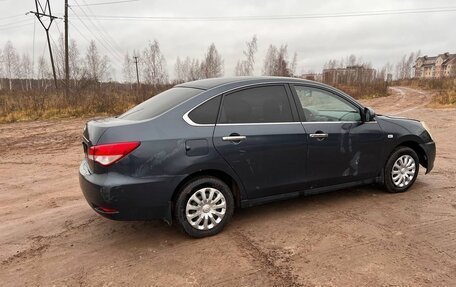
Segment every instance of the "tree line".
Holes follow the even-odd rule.
[[[399,80],[410,79],[414,77],[414,66],[417,59],[421,54],[421,50],[416,52],[412,52],[408,54],[403,55],[399,61],[395,64],[388,62],[381,67],[382,68],[376,70],[378,79],[387,80],[388,74],[392,75],[395,79]],[[365,60],[361,57],[360,58],[353,54],[339,60],[335,59],[331,59],[326,62],[323,67],[325,69],[331,69],[351,67],[356,66],[360,66],[369,69],[373,69],[371,62]]]
[[[222,77],[225,73],[223,57],[217,49],[215,44],[211,43],[201,58],[177,57],[174,66],[174,79],[169,78],[166,59],[157,40],[152,40],[141,50],[136,50],[124,54],[121,73],[123,78],[123,82],[132,88],[136,82],[137,78],[135,61],[137,61],[140,83],[156,87],[170,84],[215,77]],[[52,88],[52,71],[48,55],[44,53],[34,62],[29,53],[19,54],[11,41],[7,41],[3,48],[0,47],[0,89],[13,90],[29,90],[37,88],[45,90]],[[86,50],[81,50],[76,41],[71,38],[69,47],[70,87],[77,88],[104,82],[113,82],[114,72],[113,74],[112,60],[107,56],[101,54],[95,41],[91,40]],[[297,65],[297,53],[294,53],[292,60],[288,59],[288,46],[284,44],[279,47],[270,44],[268,48],[261,73],[265,75],[276,76],[295,76]],[[254,74],[256,60],[256,55],[258,51],[258,40],[255,34],[246,44],[245,48],[235,67],[234,74],[238,76],[250,76]],[[57,41],[52,46],[56,72],[60,85],[64,85],[65,71],[64,38],[62,33]]]

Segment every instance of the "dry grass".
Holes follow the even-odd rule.
[[[65,98],[61,91],[48,91],[50,92],[36,90],[28,91],[0,91],[0,123],[46,119],[82,117],[118,115],[122,113],[137,104],[170,87],[165,86],[155,89],[151,87],[143,87],[139,93],[124,86],[120,85],[108,85],[92,89],[83,89],[72,93],[70,99]]]
[[[381,97],[388,96],[388,85],[385,83],[387,82],[379,81],[371,83],[363,83],[351,85],[337,84],[336,83],[335,87],[343,91],[356,99],[367,99]]]
[[[25,91],[12,91],[6,90],[0,91],[0,123],[7,123],[19,121],[28,121],[42,119],[71,118],[78,117],[108,116],[119,115],[135,105],[171,87],[171,85],[164,86],[157,88],[143,85],[140,93],[126,85],[110,83],[100,85],[87,85],[72,92],[70,99],[65,98],[62,91],[56,91],[52,90],[48,91],[39,90]],[[353,85],[338,85],[337,87],[356,98],[370,98],[384,96],[388,96],[386,83],[381,82],[376,83]]]
[[[442,107],[452,107],[456,106],[456,90],[452,89],[454,90],[451,90],[439,91],[433,98],[432,104]]]
[[[442,79],[415,79],[399,81],[397,83],[398,85],[402,85],[414,87],[427,90],[434,92],[434,96],[430,106],[435,107],[452,107],[456,106],[456,78],[444,78]]]

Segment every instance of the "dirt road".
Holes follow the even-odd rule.
[[[237,211],[231,223],[222,233],[214,237],[197,240],[192,239],[160,221],[146,222],[115,222],[100,217],[91,210],[79,190],[77,174],[82,154],[80,139],[84,120],[32,122],[0,125],[0,286],[60,286],[64,285],[99,286],[293,286],[456,286],[456,109],[438,110],[424,107],[432,97],[427,93],[396,86],[393,96],[365,101],[380,113],[398,114],[426,121],[432,130],[439,149],[434,172],[425,176],[423,170],[411,191],[403,194],[388,194],[375,187],[362,187],[292,200]]]

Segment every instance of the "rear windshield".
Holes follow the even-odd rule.
[[[159,115],[169,110],[179,104],[185,101],[202,92],[203,91],[199,89],[180,87],[176,87],[165,91],[153,97],[134,107],[123,114],[119,116],[119,118],[129,120],[143,120],[150,119]]]

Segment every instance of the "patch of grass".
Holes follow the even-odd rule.
[[[416,79],[404,80],[396,82],[396,84],[400,85],[413,87],[430,91],[434,92],[433,98],[429,106],[432,107],[456,107],[456,78],[443,78],[441,79]]]
[[[382,81],[377,81],[370,83],[364,83],[349,85],[339,84],[333,85],[337,88],[343,91],[356,99],[369,99],[381,97],[389,96],[387,83]]]
[[[71,98],[65,98],[61,91],[48,91],[50,92],[36,90],[26,91],[0,91],[0,123],[9,123],[19,121],[28,121],[42,119],[51,119],[102,116],[111,116],[121,114],[141,102],[171,87],[167,86],[156,88],[144,86],[141,92],[139,93],[124,86],[112,85],[105,85],[107,86],[90,89],[82,89],[71,94]]]
[[[447,90],[445,91],[440,91],[436,94],[435,94],[431,103],[431,105],[435,106],[448,107],[452,107],[456,106],[456,90]]]

